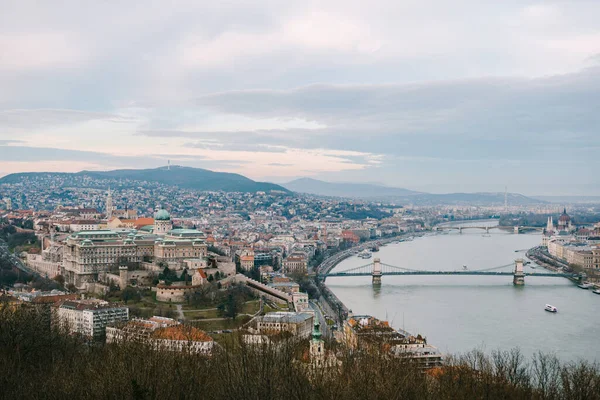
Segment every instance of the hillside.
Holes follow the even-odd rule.
[[[504,205],[504,198],[505,194],[501,192],[481,192],[479,193],[459,193],[437,194],[422,194],[407,200],[412,200],[414,204],[427,205],[445,204],[448,205],[479,205],[486,206],[497,205]],[[508,204],[513,206],[520,205],[518,206],[545,203],[544,201],[535,199],[516,193],[507,193]]]
[[[547,202],[561,204],[600,204],[600,196],[533,196],[533,198],[541,200]]]
[[[477,193],[457,193],[435,194],[413,191],[408,189],[391,187],[381,185],[362,183],[340,183],[328,182],[307,178],[301,178],[282,185],[288,189],[297,192],[324,196],[353,198],[402,204],[431,205],[478,205],[487,206],[504,204],[504,192],[492,193],[487,192]],[[513,205],[525,205],[541,203],[546,201],[531,198],[515,193],[508,193],[508,204]]]
[[[343,183],[327,182],[309,178],[300,178],[282,185],[295,192],[337,197],[351,197],[358,198],[377,197],[400,196],[406,196],[420,194],[417,192],[401,188],[389,187],[380,185],[361,183]]]
[[[69,185],[70,178],[82,177],[99,180],[115,180],[119,181],[128,180],[138,182],[152,182],[184,188],[206,191],[249,192],[278,190],[287,192],[288,190],[278,185],[265,182],[257,182],[241,175],[232,173],[216,172],[204,169],[178,166],[171,166],[170,170],[165,167],[153,169],[128,169],[108,171],[83,171],[76,173],[53,173],[43,172],[10,174],[0,179],[0,183],[18,183],[33,179],[39,179],[47,177],[55,177],[63,181],[65,186]]]

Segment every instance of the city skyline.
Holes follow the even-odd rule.
[[[600,164],[594,155],[600,144],[596,130],[600,124],[596,111],[600,98],[600,30],[595,21],[600,5],[593,2],[504,2],[498,5],[464,1],[450,5],[403,2],[378,2],[379,7],[365,7],[353,2],[306,3],[301,6],[266,2],[215,7],[193,3],[166,11],[161,3],[128,4],[117,11],[108,5],[72,3],[68,6],[13,4],[0,18],[0,150],[0,176],[15,172],[100,170],[159,167],[170,163],[243,174],[253,179],[281,183],[303,176],[337,182],[370,182],[428,192],[502,192],[507,184],[509,191],[532,195],[600,195],[600,182],[593,172]]]

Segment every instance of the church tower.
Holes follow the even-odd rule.
[[[112,218],[113,206],[113,201],[111,191],[109,186],[109,188],[107,193],[106,204],[106,215],[108,220],[110,220]]]
[[[546,232],[549,232],[547,233],[554,231],[553,220],[551,215],[548,219],[547,223]]]
[[[318,321],[318,318],[315,314],[315,321],[312,334],[312,338],[310,344],[310,358],[313,365],[318,366],[324,366],[325,354],[324,343],[320,329],[320,325]]]

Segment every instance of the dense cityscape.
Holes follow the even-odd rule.
[[[600,1],[469,1],[404,0],[252,1],[37,2],[0,1],[0,249],[0,399],[221,399],[600,400],[600,157],[600,118]]]
[[[536,228],[541,233],[539,247],[527,255],[553,271],[565,271],[579,274],[582,285],[600,284],[600,223],[594,219],[594,207],[587,205],[575,208],[584,224],[576,224],[564,208],[558,216],[549,212],[559,206],[543,202],[529,207],[504,205],[484,207],[431,206],[418,207],[277,191],[248,193],[187,190],[168,185],[154,187],[146,182],[119,182],[99,180],[53,181],[45,177],[1,185],[4,203],[1,214],[3,247],[1,278],[4,302],[50,308],[54,320],[86,340],[113,343],[129,338],[183,352],[189,344],[194,352],[209,355],[235,335],[248,345],[262,345],[290,338],[300,341],[311,337],[310,358],[313,365],[334,367],[340,362],[334,353],[322,351],[325,337],[350,350],[365,347],[386,348],[390,355],[417,360],[423,369],[440,368],[444,355],[425,339],[426,332],[407,333],[369,315],[354,315],[324,284],[322,276],[347,257],[371,258],[381,245],[443,230],[448,222],[499,218],[501,228],[517,234]]]

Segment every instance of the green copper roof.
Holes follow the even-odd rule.
[[[161,220],[165,221],[170,220],[170,215],[166,210],[162,209],[158,211],[157,211],[154,218],[156,220]]]
[[[320,330],[320,326],[319,321],[317,316],[315,316],[315,321],[312,334],[312,339],[315,340],[321,340],[321,338],[322,334]]]
[[[73,234],[74,235],[82,237],[88,236],[109,235],[113,235],[117,234],[117,232],[110,230],[92,230],[90,231],[80,231]]]
[[[169,233],[174,234],[203,234],[203,232],[193,229],[188,229],[176,228],[178,229],[173,229],[169,231]]]

